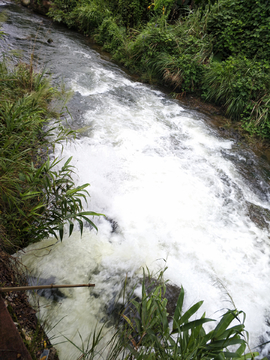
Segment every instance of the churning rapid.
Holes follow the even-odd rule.
[[[61,343],[63,335],[81,346],[79,332],[85,340],[98,321],[105,321],[125,278],[141,274],[141,268],[148,266],[152,272],[168,266],[165,276],[178,286],[183,285],[186,292],[186,308],[200,300],[204,300],[203,310],[210,317],[217,319],[228,308],[236,307],[246,313],[246,328],[250,333],[251,348],[268,339],[270,299],[269,281],[270,275],[269,226],[264,214],[270,210],[268,181],[269,165],[232,140],[222,139],[206,122],[203,114],[185,108],[162,92],[133,80],[114,64],[104,59],[88,45],[85,38],[34,14],[19,6],[1,2],[0,11],[6,9],[8,19],[4,26],[6,34],[2,49],[23,50],[26,60],[33,49],[39,69],[45,66],[57,84],[63,80],[75,93],[68,106],[72,116],[68,120],[70,126],[79,130],[80,135],[77,140],[64,146],[63,157],[73,156],[73,163],[76,167],[76,180],[78,184],[91,183],[87,208],[105,214],[106,218],[95,219],[99,232],[86,230],[81,238],[78,232],[54,246],[46,248],[56,240],[49,239],[26,249],[22,258],[25,265],[40,282],[71,283],[96,283],[95,289],[66,290],[52,298],[40,296],[41,318],[48,323],[48,335],[54,343]],[[74,359],[78,351],[70,343],[57,344],[61,360]],[[48,44],[48,37],[54,41]],[[268,354],[265,347],[262,354]]]

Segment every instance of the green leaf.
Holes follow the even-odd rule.
[[[173,330],[176,330],[177,328],[179,318],[181,317],[183,304],[184,296],[184,290],[182,286],[181,287],[180,292],[177,303],[173,319]]]
[[[212,321],[216,321],[215,320],[207,318],[203,318],[205,319],[200,319],[192,321],[180,326],[181,331],[192,330],[193,330],[205,323]]]
[[[180,325],[184,323],[202,306],[203,302],[204,301],[199,301],[201,302],[198,302],[194,305],[182,315],[178,322],[179,324]]]
[[[235,310],[233,311],[229,310],[228,312],[223,315],[221,320],[218,324],[214,330],[213,337],[213,338],[217,339],[221,339],[224,338],[224,333],[227,328],[231,322],[235,319],[238,314],[239,313]]]

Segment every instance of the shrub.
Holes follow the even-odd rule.
[[[121,25],[128,28],[139,28],[149,20],[149,16],[150,14],[147,8],[149,4],[149,0],[133,0],[129,1],[121,0],[113,0],[109,1],[107,0],[107,5],[115,17],[118,17]]]
[[[212,53],[212,37],[204,34],[204,22],[198,21],[200,15],[197,11],[195,14],[191,14],[184,22],[180,21],[173,26],[167,24],[164,18],[149,22],[142,32],[136,35],[127,42],[125,47],[116,59],[122,62],[126,66],[136,71],[145,72],[147,71],[155,77],[160,79],[161,82],[166,83],[183,91],[194,91],[200,87],[203,69],[203,65],[207,62]]]
[[[211,10],[208,21],[207,31],[212,34],[215,38],[214,53],[220,53],[224,59],[232,55],[236,56],[241,53],[247,57],[252,58],[255,56],[257,60],[262,59],[269,59],[270,55],[270,25],[269,21],[270,15],[270,6],[267,1],[261,0],[252,1],[250,0],[221,0]]]
[[[90,3],[84,4],[81,6],[77,6],[73,13],[74,18],[76,18],[78,22],[78,28],[85,33],[91,35],[93,30],[97,29],[102,23],[105,19],[111,16],[111,12],[104,6],[102,2],[97,4],[94,0]]]
[[[134,313],[129,317],[122,313],[125,322],[124,327],[120,330],[122,343],[129,351],[132,355],[134,359],[197,359],[224,359],[241,358],[246,348],[244,323],[239,320],[242,313],[236,310],[228,310],[214,328],[207,333],[202,325],[208,322],[215,322],[215,320],[207,318],[203,315],[194,317],[204,302],[200,301],[184,312],[184,291],[182,287],[180,293],[172,319],[172,326],[170,326],[167,309],[167,300],[164,296],[166,292],[166,283],[162,282],[162,271],[157,282],[153,282],[150,277],[145,274],[142,282],[141,299],[130,299]],[[255,354],[248,354],[244,358],[254,358]],[[239,324],[230,326],[235,319]],[[233,351],[228,349],[232,345],[236,346]]]
[[[98,31],[96,35],[95,36],[95,40],[100,44],[102,44],[104,49],[113,53],[115,52],[124,44],[125,40],[125,28],[122,27],[122,28],[117,25],[115,18],[111,17],[104,20],[98,29]]]
[[[216,103],[224,106],[228,115],[234,119],[241,120],[244,128],[254,134],[264,137],[270,137],[269,99],[270,85],[270,64],[267,62],[251,60],[243,57],[234,58],[230,56],[226,61],[220,62],[213,61],[205,73],[203,83],[203,95],[204,99],[212,101],[213,99]]]

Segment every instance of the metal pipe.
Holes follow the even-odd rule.
[[[65,285],[55,285],[51,284],[51,285],[30,286],[12,287],[5,287],[1,288],[0,286],[0,292],[19,291],[29,290],[42,289],[62,288],[83,287],[93,287],[96,285],[94,284],[79,284],[71,285],[73,284]]]

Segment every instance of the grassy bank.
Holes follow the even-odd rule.
[[[173,91],[183,96],[190,93],[221,106],[228,117],[241,125],[244,130],[260,139],[269,140],[270,136],[269,100],[270,68],[269,57],[270,29],[269,25],[270,5],[265,1],[222,0],[210,7],[200,0],[196,6],[191,1],[165,0],[157,0],[153,2],[146,0],[135,0],[127,2],[120,0],[70,0],[53,0],[48,15],[55,21],[63,23],[91,37],[113,55],[113,59],[141,77],[144,81],[169,85]]]
[[[59,166],[60,159],[49,157],[49,151],[52,153],[55,143],[60,143],[75,134],[62,126],[61,118],[63,113],[55,110],[50,106],[51,102],[64,105],[64,99],[67,94],[51,86],[49,79],[44,77],[44,73],[34,74],[32,63],[26,64],[19,61],[16,67],[11,67],[7,60],[3,59],[0,63],[0,132],[1,136],[0,145],[0,211],[1,249],[11,253],[43,238],[52,235],[58,237],[62,240],[64,232],[64,225],[68,224],[70,235],[73,231],[74,223],[78,222],[82,232],[83,222],[87,222],[91,227],[96,227],[89,216],[97,215],[93,212],[83,212],[83,202],[88,194],[86,189],[89,184],[76,187],[72,179],[73,168],[69,158],[63,165]]]

